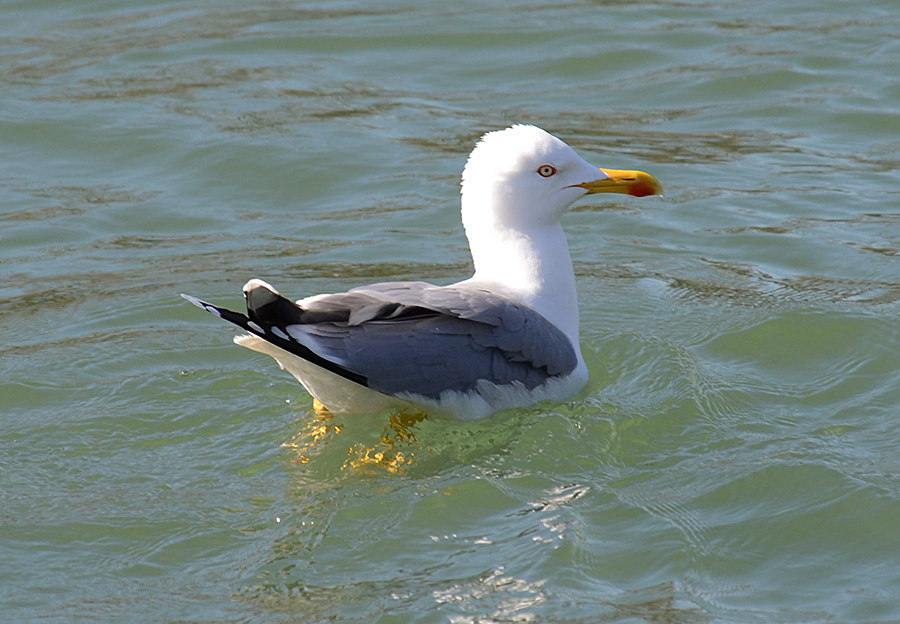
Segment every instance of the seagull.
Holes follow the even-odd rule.
[[[645,172],[595,168],[559,139],[534,125],[518,125],[484,134],[468,158],[461,181],[461,217],[475,266],[472,278],[441,287],[424,282],[387,282],[358,287],[342,293],[316,295],[293,302],[261,279],[252,279],[243,286],[247,314],[232,311],[183,294],[187,301],[242,328],[247,333],[234,337],[235,343],[272,357],[312,395],[315,404],[337,414],[371,413],[396,409],[468,420],[485,418],[502,409],[530,406],[540,401],[562,401],[582,391],[588,380],[588,370],[579,348],[579,323],[575,277],[561,218],[576,200],[594,193],[622,193],[639,197],[663,194],[661,182]]]

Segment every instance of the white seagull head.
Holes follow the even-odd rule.
[[[568,145],[540,128],[528,125],[516,125],[506,129],[485,134],[470,155],[462,176],[462,218],[468,232],[471,227],[528,231],[536,227],[556,225],[573,202],[587,194],[606,192],[624,193],[639,196],[662,194],[662,186],[655,178],[643,172],[600,169],[586,162]]]

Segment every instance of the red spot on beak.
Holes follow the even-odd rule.
[[[637,182],[628,186],[628,194],[635,197],[644,197],[657,194],[657,191],[651,184],[643,182]]]

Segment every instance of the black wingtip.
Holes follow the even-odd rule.
[[[285,327],[293,322],[289,319],[300,312],[298,307],[276,293],[278,300],[267,306],[267,314],[280,310],[287,312],[288,317],[280,322],[274,322],[256,318],[251,318],[241,313],[214,305],[189,295],[181,294],[183,298],[196,306],[233,324],[284,350],[360,385],[368,386],[367,378],[321,356],[306,346],[290,338]]]
[[[220,308],[190,295],[181,292],[180,296],[197,307],[222,318],[222,314],[220,312]]]

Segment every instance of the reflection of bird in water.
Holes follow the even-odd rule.
[[[578,156],[567,144],[538,128],[522,125],[485,135],[469,157],[462,177],[462,218],[475,265],[474,277],[445,287],[421,282],[379,283],[336,294],[320,295],[293,302],[259,279],[250,280],[244,287],[248,314],[237,313],[185,295],[187,300],[250,332],[235,339],[237,343],[273,357],[333,413],[368,413],[397,408],[469,419],[483,418],[500,409],[530,405],[543,399],[562,400],[580,391],[589,376],[578,343],[579,328],[574,272],[560,219],[573,202],[588,194],[612,192],[643,196],[662,193],[658,180],[643,172],[597,169]]]

